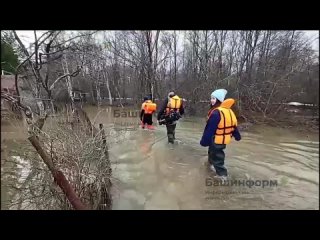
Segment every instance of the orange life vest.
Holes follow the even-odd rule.
[[[182,99],[178,96],[176,95],[170,98],[169,99],[166,109],[166,114],[168,114],[172,111],[180,112],[179,111],[182,104]]]
[[[221,119],[218,125],[218,127],[215,133],[214,140],[215,144],[229,144],[231,140],[232,133],[237,125],[237,119],[234,113],[231,108],[235,101],[234,99],[229,98],[222,102],[220,106],[216,108],[212,109],[210,109],[208,113],[207,120],[208,121],[210,117],[214,110],[218,110],[220,114]]]
[[[147,101],[143,103],[141,109],[145,111],[143,112],[146,114],[151,114],[156,111],[156,109],[157,105],[150,100],[147,100]]]

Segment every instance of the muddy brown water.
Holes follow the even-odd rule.
[[[226,166],[230,174],[229,181],[224,185],[218,185],[214,178],[214,174],[207,168],[207,148],[201,147],[199,143],[205,124],[204,118],[187,117],[179,121],[176,130],[176,143],[172,146],[167,143],[165,126],[156,126],[156,130],[144,130],[139,127],[138,112],[129,109],[86,107],[86,111],[96,127],[101,122],[107,128],[113,127],[120,130],[118,143],[113,143],[110,148],[110,154],[113,171],[113,209],[269,209],[319,209],[319,136],[317,132],[312,135],[285,129],[262,126],[252,126],[242,133],[242,140],[238,142],[234,141],[226,147]],[[1,138],[2,148],[9,149],[18,146],[12,141],[18,141],[26,137],[25,125],[19,122],[14,124],[6,123],[1,126]],[[10,190],[2,184],[1,191],[2,202],[8,200]],[[5,171],[2,165],[1,172]],[[1,207],[6,208],[3,203]]]

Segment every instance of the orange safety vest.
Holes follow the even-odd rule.
[[[182,104],[182,99],[178,96],[176,95],[170,98],[169,99],[166,109],[166,114],[168,114],[172,111],[177,111],[178,113]]]
[[[214,142],[217,144],[228,144],[232,141],[231,140],[232,133],[237,125],[237,119],[234,113],[231,108],[231,106],[235,103],[234,99],[229,98],[231,99],[227,99],[223,102],[221,104],[218,108],[210,109],[208,113],[207,120],[208,121],[210,117],[214,110],[218,110],[219,111],[221,120],[220,121],[214,137]]]
[[[146,114],[152,114],[155,110],[156,112],[156,109],[157,105],[150,100],[148,100],[142,104],[141,109],[145,111],[143,112]]]

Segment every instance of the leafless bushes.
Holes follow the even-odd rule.
[[[111,188],[111,169],[107,143],[111,144],[123,140],[122,134],[111,129],[104,131],[104,138],[102,138],[101,130],[95,135],[88,136],[86,133],[86,125],[79,123],[77,128],[72,127],[70,123],[60,124],[50,122],[46,125],[44,130],[39,134],[39,140],[43,149],[50,157],[55,168],[60,170],[68,181],[83,204],[87,206],[91,209],[110,209],[112,205]],[[3,181],[7,183],[7,187],[16,194],[12,197],[13,201],[9,204],[11,209],[73,209],[65,194],[62,190],[54,181],[53,176],[46,165],[35,150],[27,143],[21,150],[8,156],[4,163],[4,168],[2,169]]]

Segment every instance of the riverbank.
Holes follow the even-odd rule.
[[[315,133],[319,132],[319,116],[305,115],[290,113],[279,115],[272,117],[267,116],[265,117],[258,113],[251,113],[251,115],[246,117],[242,115],[239,118],[239,124],[251,126],[251,125],[255,124],[281,128],[286,129],[290,129],[296,131],[308,133]]]

